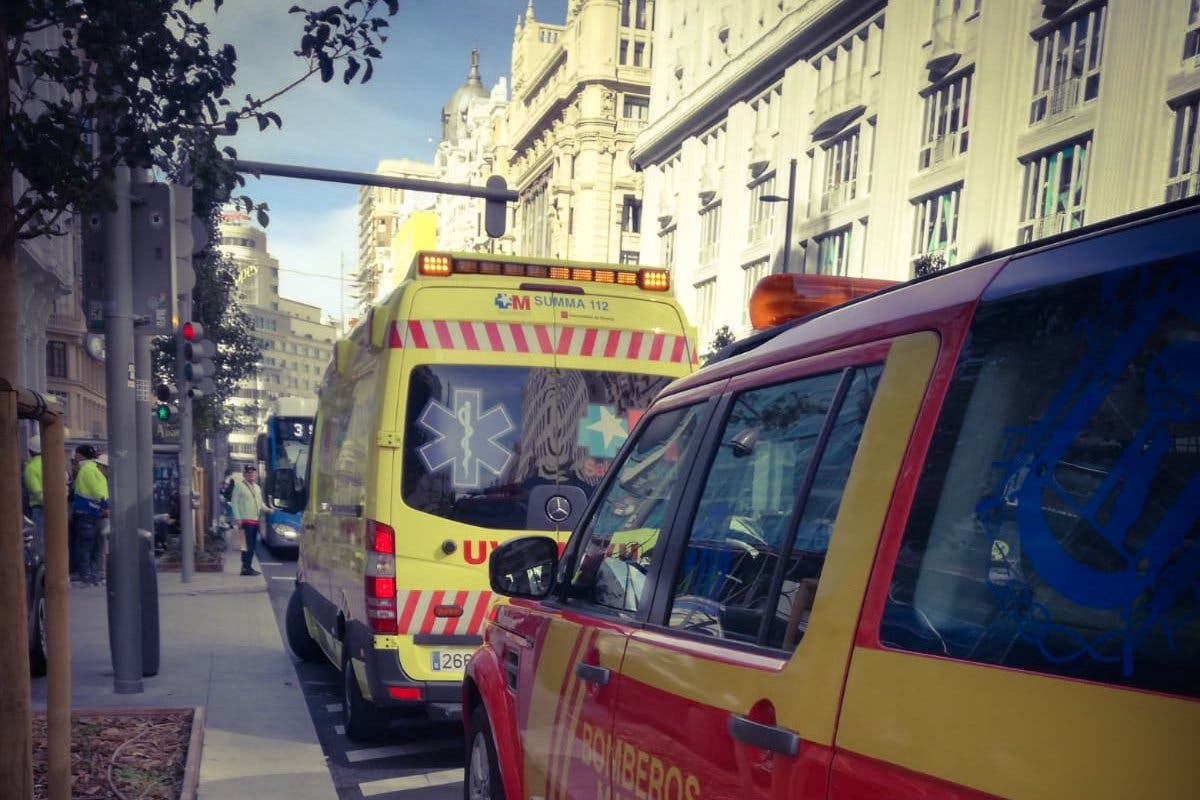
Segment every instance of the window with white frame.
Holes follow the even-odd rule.
[[[970,97],[972,84],[972,74],[968,72],[938,85],[924,94],[923,127],[918,169],[923,170],[940,165],[967,151],[969,140],[968,122]]]
[[[860,143],[859,128],[855,129],[833,140],[823,148],[824,160],[824,181],[821,194],[820,205],[822,213],[831,213],[857,197],[857,185]]]
[[[622,114],[622,118],[645,122],[648,118],[648,111],[649,103],[647,98],[641,96],[631,95],[625,95],[623,99]]]
[[[630,195],[625,195],[623,199],[622,209],[621,228],[622,232],[627,233],[640,234],[640,228],[642,208],[642,201],[637,197]]]
[[[1196,68],[1200,68],[1200,0],[1190,0],[1190,4],[1182,56],[1187,65]]]
[[[774,202],[764,201],[763,197],[774,195],[775,175],[771,174],[749,186],[750,198],[748,244],[756,244],[769,239],[773,232],[773,224],[775,213]]]
[[[749,308],[751,295],[760,280],[771,272],[770,259],[765,257],[744,266],[743,282],[742,325],[750,325]]]
[[[914,200],[915,220],[912,252],[914,262],[927,256],[929,263],[941,268],[951,266],[957,262],[957,231],[961,184]]]
[[[696,296],[696,316],[699,341],[706,344],[710,341],[712,335],[714,319],[716,278],[714,277],[695,284]]]
[[[701,209],[699,218],[700,224],[700,245],[699,262],[704,265],[712,263],[718,255],[721,220],[721,203],[713,203]]]
[[[814,114],[817,120],[818,130],[821,122],[831,118],[842,110],[863,101],[867,78],[880,71],[881,65],[884,18],[882,14],[831,46],[809,63],[817,72],[817,94]]]
[[[625,250],[621,250],[619,256],[619,263],[623,265],[637,265],[639,262],[639,255],[637,251]]]
[[[659,233],[660,257],[660,265],[668,269],[674,270],[675,262],[675,242],[676,228],[673,226]]]
[[[846,228],[815,237],[818,259],[817,270],[819,274],[848,276],[851,239],[851,225]]]
[[[1035,36],[1037,48],[1033,93],[1029,120],[1031,125],[1069,113],[1084,103],[1098,97],[1106,20],[1106,5],[1100,5],[1073,17]]]
[[[1166,201],[1172,201],[1200,194],[1200,127],[1197,123],[1197,119],[1200,114],[1200,95],[1193,95],[1190,99],[1174,108],[1174,124],[1171,145],[1169,175],[1166,191]]]
[[[1018,234],[1018,243],[1025,243],[1079,227],[1084,224],[1087,183],[1090,164],[1089,154],[1090,136],[1050,151],[1022,160],[1023,174],[1021,204],[1021,222]]]

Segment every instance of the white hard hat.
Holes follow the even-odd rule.
[[[97,463],[102,466],[107,467],[109,466],[109,457],[107,453],[101,453],[96,459]]]
[[[29,440],[28,447],[31,453],[37,454],[41,454],[41,444],[40,435],[34,434]]]

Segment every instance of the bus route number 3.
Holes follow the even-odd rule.
[[[433,671],[461,671],[465,669],[472,657],[472,653],[468,652],[453,652],[433,651],[431,654],[431,667]]]

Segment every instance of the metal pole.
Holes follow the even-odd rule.
[[[45,572],[44,586],[46,609],[45,630],[47,645],[47,787],[50,800],[69,800],[71,786],[70,744],[71,738],[71,698],[70,647],[68,629],[69,611],[68,600],[69,596],[65,428],[60,417],[55,415],[50,421],[44,418],[41,423],[44,487]]]
[[[254,161],[236,159],[232,163],[235,170],[260,176],[265,175],[390,188],[472,197],[504,202],[516,202],[520,196],[515,190],[473,186],[469,185],[394,176]]]
[[[194,456],[192,401],[187,392],[188,385],[183,373],[184,359],[181,346],[177,356],[177,385],[179,389],[180,427],[179,474],[180,511],[181,581],[185,583],[192,581],[196,536],[194,515],[191,502],[193,474],[192,469]],[[190,291],[180,293],[178,306],[181,321],[190,320],[192,311]]]
[[[797,164],[797,158],[790,159],[788,190],[786,210],[785,245],[782,267],[783,273],[787,273],[789,269],[793,224],[795,193],[795,184]]]
[[[116,166],[113,177],[115,208],[105,219],[105,264],[108,295],[104,313],[106,340],[106,394],[109,455],[110,549],[107,585],[115,694],[142,693],[142,643],[139,564],[138,560],[135,389],[136,369],[134,355],[130,174],[129,167]]]

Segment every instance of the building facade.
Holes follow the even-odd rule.
[[[536,21],[531,0],[523,18],[518,18],[512,50],[512,96],[508,109],[502,154],[506,160],[509,185],[520,194],[514,216],[515,254],[611,262],[637,263],[641,246],[642,177],[630,166],[629,149],[649,117],[654,26],[654,0],[571,0],[564,25]]]
[[[748,294],[762,274],[785,271],[899,279],[1200,191],[1197,115],[1200,104],[1200,0],[762,0],[683,0],[658,7],[649,126],[639,137],[631,160],[646,173],[646,216],[655,230],[642,238],[642,261],[673,267],[677,291],[706,344],[721,324],[746,333]],[[789,167],[796,163],[790,252],[785,254]]]
[[[497,163],[497,149],[500,145],[507,107],[507,81],[500,77],[489,91],[483,85],[479,64],[479,51],[472,50],[467,80],[453,94],[442,111],[442,137],[434,158],[439,181],[483,186],[492,174],[501,174],[501,164]],[[512,252],[513,237],[509,230],[504,237],[494,240],[486,235],[483,222],[483,201],[477,198],[441,194],[436,196],[437,246],[442,249],[456,251]]]
[[[350,316],[359,317],[363,310],[386,294],[403,276],[409,266],[394,264],[391,257],[393,240],[401,223],[412,211],[430,208],[434,199],[425,193],[383,187],[361,186],[359,192],[358,214],[359,220],[359,242],[358,269],[355,275],[356,292],[354,309]],[[434,165],[408,159],[380,160],[375,170],[376,174],[391,176],[435,180],[439,172]]]
[[[77,217],[63,215],[60,234],[17,241],[16,256],[19,352],[16,375],[4,376],[17,384],[59,397],[67,417],[68,435],[73,441],[101,442],[106,434],[103,363],[87,355],[80,292],[80,231]],[[38,81],[27,64],[10,77],[14,101],[24,102],[26,110],[61,101],[66,96],[61,87]],[[47,29],[30,33],[22,45],[33,51],[58,49],[64,42],[57,29]],[[14,175],[13,197],[20,198],[28,185],[19,173]]]
[[[266,232],[252,223],[247,215],[237,212],[225,213],[218,248],[233,259],[238,267],[238,293],[242,307],[251,317],[263,356],[253,375],[242,382],[230,402],[239,425],[229,435],[230,459],[247,461],[254,460],[255,437],[261,430],[274,402],[281,396],[315,397],[322,376],[332,356],[338,327],[322,320],[319,307],[281,297],[279,293],[279,262],[268,252]]]

